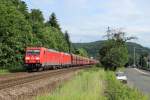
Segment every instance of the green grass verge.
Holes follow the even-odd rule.
[[[12,67],[8,68],[9,72],[13,73],[18,72],[22,72],[26,71],[24,67],[22,66],[15,66],[17,67]]]
[[[126,85],[121,83],[122,82],[117,81],[115,77],[114,72],[112,72],[108,71],[108,73],[107,71],[105,76],[107,77],[105,77],[107,82],[107,90],[105,92],[108,99],[109,100],[149,100],[147,96],[143,94],[136,89],[130,88]]]
[[[20,72],[24,72],[26,70],[24,68],[19,66],[20,67],[12,67],[4,68],[0,68],[0,75],[13,73]]]
[[[121,71],[124,72],[125,71],[125,67],[121,67],[117,69],[117,71]]]
[[[95,69],[91,69],[93,70],[88,70],[82,71],[70,81],[63,85],[62,85],[58,88],[51,94],[47,96],[40,96],[35,99],[39,100],[106,100],[106,99],[103,93],[104,89],[104,84],[103,80],[104,76],[102,75],[104,75],[104,71]]]
[[[116,80],[114,72],[108,71],[104,71],[103,69],[97,68],[92,68],[94,69],[86,70],[82,71],[70,81],[61,85],[52,93],[48,95],[44,96],[39,96],[35,99],[38,100],[149,100],[146,96],[139,92],[138,90],[129,88],[127,85],[123,84],[117,80]]]
[[[8,69],[0,69],[0,75],[7,74],[9,74],[10,73]]]

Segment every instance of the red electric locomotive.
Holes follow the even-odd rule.
[[[72,54],[64,53],[65,52],[60,52],[50,49],[49,49],[42,47],[28,47],[30,48],[26,48],[25,61],[25,66],[27,70],[31,70],[36,69],[36,70],[45,69],[52,69],[68,67],[77,66],[89,65],[97,63],[94,59],[91,59],[87,58]]]

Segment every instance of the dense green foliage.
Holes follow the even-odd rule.
[[[141,56],[139,60],[139,63],[141,66],[146,68],[147,66],[146,58],[142,55]]]
[[[80,56],[88,57],[88,54],[86,50],[82,48],[77,49],[75,50],[75,54],[79,55]]]
[[[72,49],[72,45],[70,39],[70,37],[67,31],[65,31],[65,38],[67,42],[69,49],[69,53],[71,53]]]
[[[31,27],[28,22],[25,18],[23,14],[18,10],[16,8],[13,4],[13,3],[6,0],[1,0],[0,3],[0,37],[0,60],[0,66],[9,66],[13,64],[13,65],[17,64],[15,62],[19,61],[22,62],[22,54],[26,45],[31,43],[30,41],[32,36],[31,31],[32,30]]]
[[[25,48],[29,46],[41,46],[58,50],[66,52],[69,52],[69,47],[64,35],[60,28],[60,27],[57,21],[56,15],[53,12],[52,14],[49,21],[45,23],[43,15],[41,11],[37,9],[32,9],[31,12],[28,12],[28,10],[27,6],[24,1],[18,0],[0,0],[0,60],[0,67],[10,68],[12,67],[19,66],[23,65],[23,55],[24,57]]]
[[[46,25],[49,26],[53,27],[59,30],[61,30],[61,29],[58,23],[55,13],[52,13],[50,17],[48,23],[47,21]]]
[[[128,61],[128,51],[126,45],[123,43],[120,44],[120,40],[119,43],[117,40],[111,39],[113,40],[107,40],[103,47],[101,48],[99,52],[100,54],[100,60],[103,65],[104,67],[105,65],[105,69],[117,70],[116,69],[118,68],[116,67],[121,67],[125,65]]]
[[[142,67],[144,69],[148,69],[149,71],[149,67],[150,63],[149,65],[150,59],[149,54],[148,53],[145,53],[141,54],[138,60],[139,60],[137,63],[139,67]]]
[[[125,37],[125,33],[123,32],[117,31],[119,32],[108,34],[107,32],[108,36],[108,40],[106,40],[106,41],[102,47],[99,52],[101,64],[105,67],[106,71],[108,69],[112,70],[116,70],[119,67],[125,66],[128,61],[128,57],[129,59],[128,54],[129,56],[126,43],[127,39],[130,39],[127,37]]]

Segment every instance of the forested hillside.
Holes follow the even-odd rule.
[[[73,45],[77,48],[84,48],[86,50],[88,50],[86,51],[90,54],[89,55],[94,57],[98,56],[99,53],[98,53],[100,49],[103,45],[105,41],[95,41],[97,42],[83,43],[74,43]],[[136,49],[136,53],[139,54],[143,54],[141,53],[146,52],[150,53],[150,49],[142,46],[141,45],[136,43],[129,42],[127,43],[129,54],[132,55],[133,55],[134,46]]]
[[[50,48],[61,51],[69,52],[69,47],[64,35],[64,34],[61,30],[60,26],[57,20],[55,13],[50,13],[50,17],[48,21],[46,23],[41,11],[38,9],[32,9],[30,13],[28,9],[26,3],[20,0],[0,0],[0,67],[7,68],[18,66],[22,66],[23,64],[23,57],[25,50],[26,47],[31,46],[41,46],[45,47]]]

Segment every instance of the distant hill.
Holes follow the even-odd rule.
[[[89,55],[89,56],[96,57],[97,56],[100,49],[100,47],[101,49],[105,41],[94,41],[96,42],[84,43],[73,43],[74,47],[77,48],[84,48],[86,51],[87,49],[87,51]],[[137,54],[141,54],[142,52],[146,52],[150,53],[150,48],[144,47],[139,44],[130,42],[127,43],[129,54],[132,55],[133,55],[134,47],[136,48],[136,52]]]

